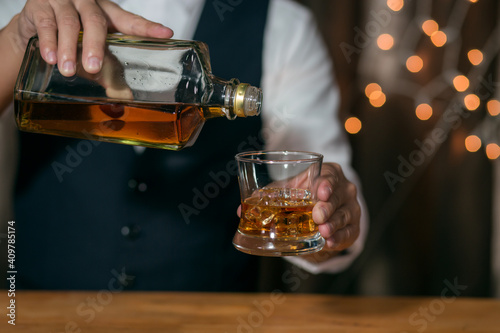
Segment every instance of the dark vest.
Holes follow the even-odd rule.
[[[236,210],[240,201],[233,156],[239,151],[261,149],[263,145],[257,139],[261,126],[259,117],[230,121],[224,118],[208,120],[193,147],[177,152],[149,148],[138,156],[130,146],[55,137],[37,134],[21,133],[21,155],[15,199],[18,288],[71,289],[113,289],[236,291],[254,290],[258,257],[243,254],[234,249],[231,241],[238,224]],[[268,1],[243,1],[238,5],[216,6],[220,2],[207,1],[194,38],[205,42],[209,45],[213,73],[223,79],[236,78],[256,86],[260,86],[264,27],[267,15]]]

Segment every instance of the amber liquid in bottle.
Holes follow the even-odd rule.
[[[206,119],[214,116],[217,112],[216,108],[183,103],[169,104],[165,105],[149,103],[103,104],[75,103],[54,103],[30,100],[24,101],[16,100],[16,115],[20,129],[25,131],[111,142],[174,150],[178,150],[189,146],[194,143]]]
[[[312,210],[315,203],[310,199],[311,194],[308,190],[298,189],[268,188],[259,190],[255,195],[245,200],[242,204],[242,212],[239,227],[239,231],[245,234],[250,235],[287,239],[292,238],[309,237],[317,233],[318,228],[312,217]]]

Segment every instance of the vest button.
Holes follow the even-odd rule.
[[[148,187],[146,183],[142,182],[138,182],[138,181],[134,179],[130,179],[127,184],[130,189],[133,190],[141,192],[145,192],[146,191]]]
[[[140,236],[141,230],[139,226],[134,224],[130,224],[132,225],[123,226],[121,229],[121,235],[130,240],[134,240],[138,238]]]
[[[143,192],[145,192],[147,189],[147,184],[145,183],[141,183],[143,182],[139,183],[137,187],[138,191]]]
[[[130,179],[128,182],[128,187],[131,189],[135,189],[137,185],[137,181],[134,179]]]

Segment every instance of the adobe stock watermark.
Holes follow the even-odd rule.
[[[274,314],[276,307],[282,304],[286,301],[286,297],[283,292],[278,289],[271,292],[268,299],[260,300],[254,300],[252,304],[254,308],[244,319],[240,316],[236,319],[238,323],[236,330],[237,333],[253,333],[255,329],[259,328],[265,323],[265,319],[269,317]]]
[[[463,121],[471,116],[471,111],[466,110],[461,102],[456,102],[446,109],[441,119],[441,124],[444,126],[434,128],[426,138],[422,141],[415,139],[414,142],[417,147],[409,153],[407,157],[399,155],[398,160],[397,174],[386,170],[383,175],[391,191],[394,192],[398,184],[405,182],[408,178],[412,176],[417,168],[425,164],[426,161],[430,160],[437,151],[442,143],[446,141],[451,131],[460,127]],[[493,96],[500,83],[493,81],[493,76],[491,73],[487,78],[479,77],[479,86],[474,92],[482,102]]]
[[[245,0],[213,0],[212,4],[221,22],[223,22],[225,18],[226,17],[224,17],[227,12],[233,12],[236,7],[241,4]]]
[[[64,181],[64,174],[71,174],[84,160],[84,158],[90,156],[93,150],[103,142],[99,140],[110,133],[120,130],[123,126],[129,114],[127,107],[120,105],[108,105],[106,104],[101,106],[102,111],[114,118],[120,118],[100,122],[95,129],[88,131],[84,129],[80,132],[86,139],[78,141],[75,148],[68,144],[65,147],[66,153],[63,159],[59,161],[54,161],[50,164],[60,184]]]
[[[268,299],[260,300],[254,300],[252,303],[254,309],[245,316],[239,316],[235,319],[238,323],[236,329],[236,333],[254,333],[257,329],[265,324],[267,319],[271,317],[279,306],[280,305],[285,303],[287,299],[286,295],[281,289],[275,289],[269,295]],[[287,286],[289,290],[293,292],[298,290],[303,282],[309,278],[310,274],[300,269],[296,266],[292,264],[291,268],[286,270],[281,277],[282,282]],[[318,252],[311,255],[318,259],[327,259],[322,257],[329,255],[325,253]]]
[[[82,333],[82,325],[89,325],[97,317],[97,313],[102,312],[105,308],[108,305],[113,301],[114,295],[123,291],[125,287],[129,285],[133,281],[134,277],[126,274],[124,266],[120,272],[115,269],[111,269],[112,278],[108,281],[107,288],[98,291],[95,297],[87,297],[86,300],[78,304],[75,310],[77,315],[80,317],[82,322],[78,322],[73,320],[69,321],[65,324],[64,331],[58,332],[56,333]]]
[[[369,46],[372,42],[375,39],[379,36],[383,28],[386,28],[392,20],[392,15],[396,15],[400,12],[394,12],[387,9],[382,9],[378,11],[371,10],[369,14],[369,19],[365,25],[364,30],[360,29],[357,25],[353,29],[355,33],[353,40],[353,45],[342,41],[339,46],[348,64],[350,64],[352,60],[352,56],[355,54],[360,54],[362,50]]]
[[[460,285],[456,276],[452,282],[446,279],[443,282],[445,286],[441,292],[440,298],[436,298],[429,302],[428,306],[422,306],[408,317],[408,321],[411,326],[415,327],[417,332],[420,333],[424,332],[428,327],[430,323],[434,322],[440,314],[441,315],[445,310],[447,305],[452,303],[461,295],[463,291],[467,289],[467,285]],[[408,333],[405,330],[403,333]]]
[[[231,179],[237,175],[238,170],[236,161],[233,159],[226,163],[223,170],[209,171],[208,175],[211,180],[202,186],[193,188],[193,196],[190,203],[183,202],[178,205],[179,210],[185,223],[189,225],[192,215],[198,216],[203,210],[207,208],[212,200],[219,196],[222,190],[226,188],[230,183]],[[286,107],[276,114],[270,120],[267,127],[263,128],[257,135],[249,135],[244,141],[240,142],[237,148],[237,153],[252,150],[260,150],[264,148],[261,142],[267,142],[268,138],[275,134],[286,130],[287,126],[295,116],[289,113]]]
[[[406,159],[401,155],[398,156],[399,165],[398,163],[397,174],[389,171],[384,171],[384,177],[392,193],[395,192],[397,184],[405,182],[407,178],[413,175],[417,167],[421,166],[436,153],[437,150],[443,142],[445,142],[449,134],[445,129],[438,127],[433,129],[429,135],[422,141],[415,139],[414,142],[417,148],[411,151]],[[461,125],[462,121],[470,116],[470,112],[466,110],[459,104],[454,104],[452,107],[447,109],[443,115],[443,121],[449,124],[452,129],[456,129]]]

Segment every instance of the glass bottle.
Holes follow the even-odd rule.
[[[15,88],[15,114],[18,128],[24,131],[167,149],[178,150],[193,144],[206,120],[216,117],[226,117],[231,120],[237,117],[255,116],[260,114],[262,95],[260,89],[240,82],[236,79],[225,80],[212,76],[208,48],[203,42],[175,40],[144,39],[131,36],[110,34],[107,39],[107,46],[101,72],[94,74],[85,73],[81,64],[77,64],[77,74],[71,77],[62,76],[56,65],[49,65],[41,58],[37,36],[30,39]],[[77,59],[81,59],[81,35]]]

